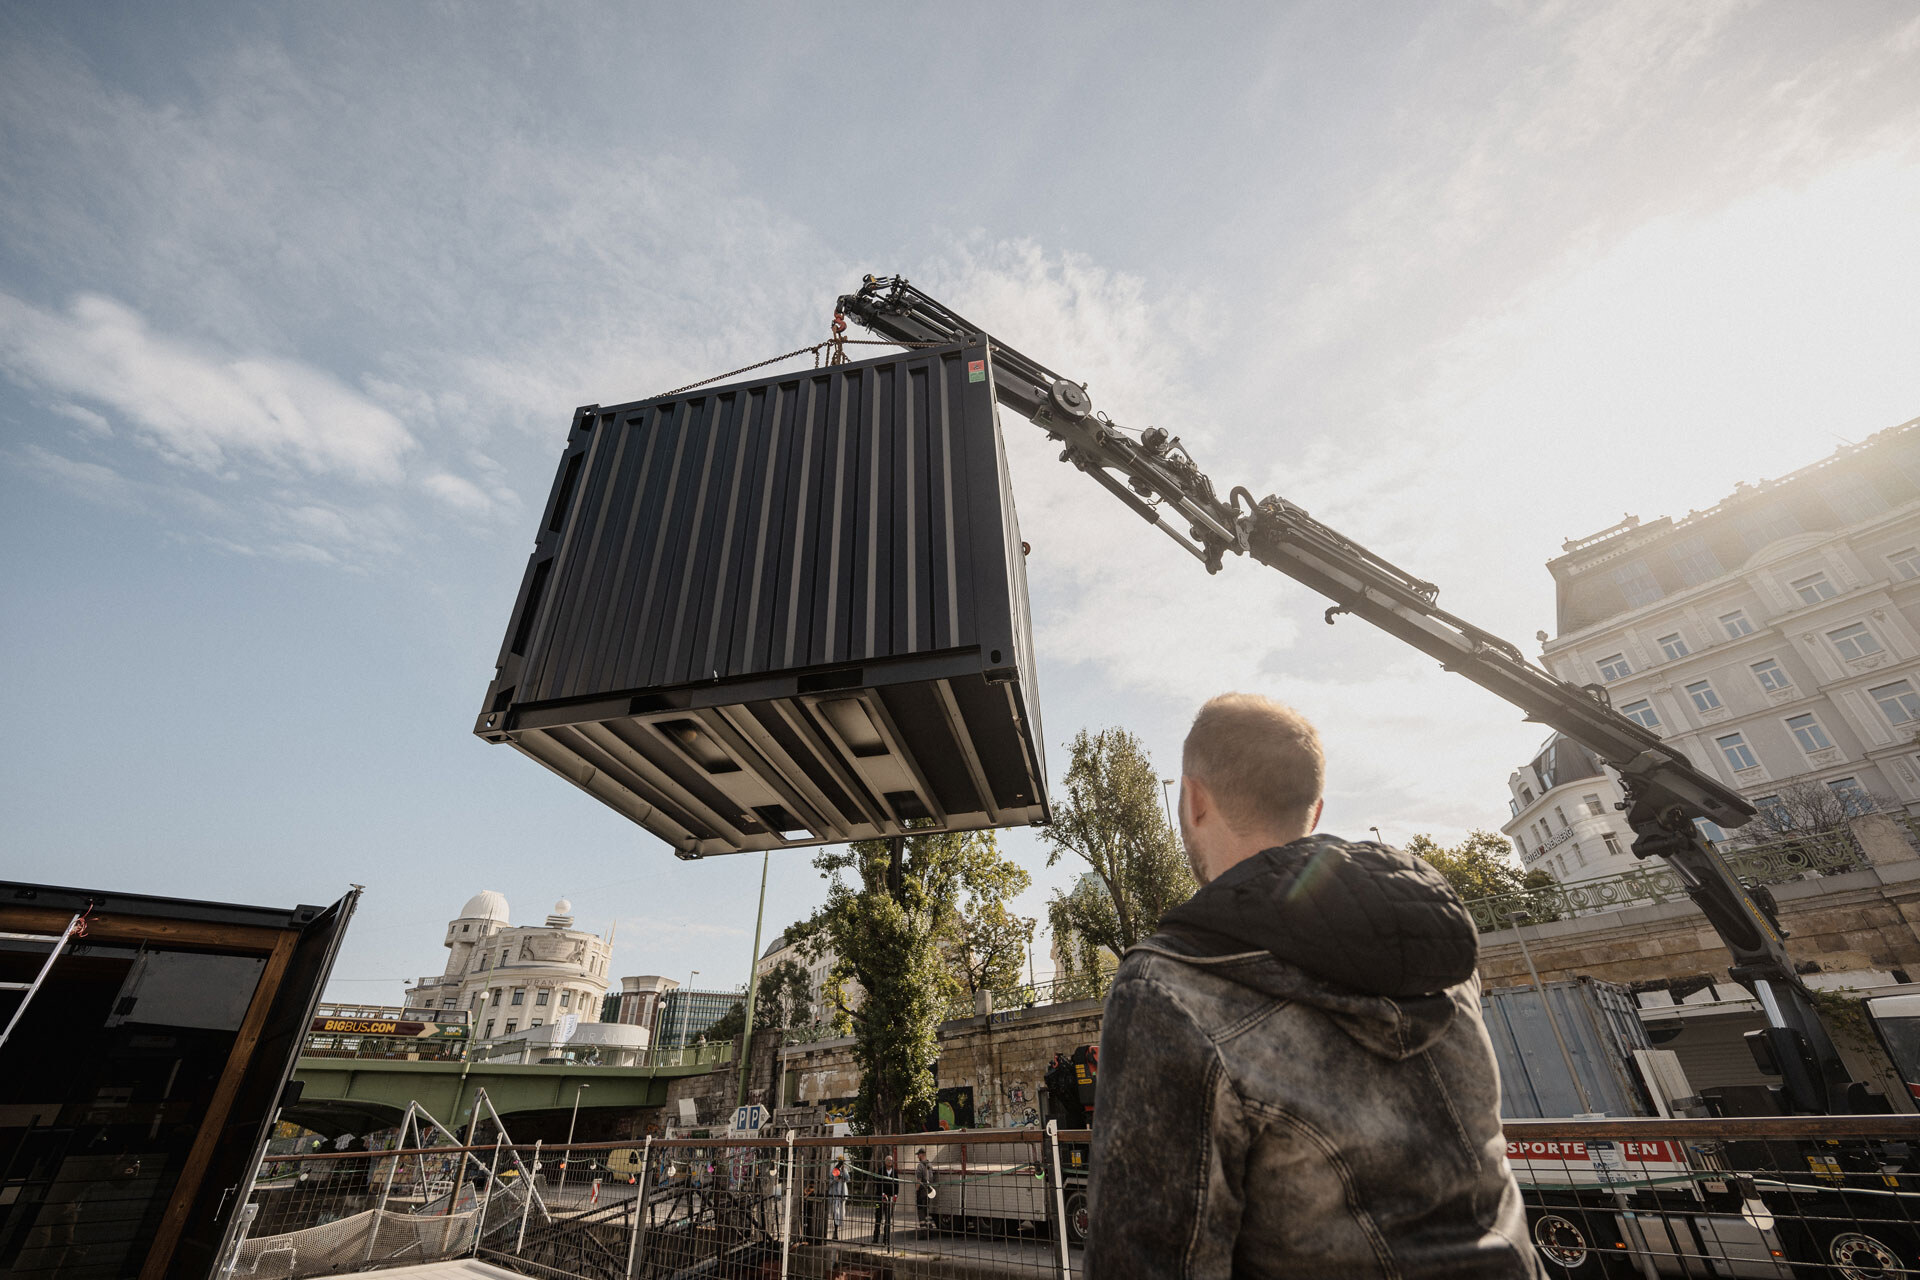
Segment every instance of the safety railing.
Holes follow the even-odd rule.
[[[1481,933],[1507,929],[1515,912],[1537,924],[1687,899],[1685,883],[1677,872],[1664,864],[1651,863],[1624,873],[1559,884],[1545,884],[1507,894],[1468,900],[1465,905]],[[1721,847],[1721,855],[1735,875],[1747,886],[1779,884],[1801,879],[1853,871],[1867,865],[1852,832],[1843,829],[1739,848]]]
[[[469,1256],[544,1280],[725,1280],[895,1276],[1073,1278],[1093,1224],[1088,1197],[1088,1132],[1016,1128],[867,1138],[794,1132],[733,1140],[653,1139],[623,1144],[446,1147],[390,1152],[269,1157],[246,1207],[247,1230],[223,1274],[291,1280]],[[1506,1150],[1526,1207],[1525,1241],[1549,1275],[1567,1277],[1828,1277],[1851,1280],[1920,1275],[1920,1116],[1508,1121]]]

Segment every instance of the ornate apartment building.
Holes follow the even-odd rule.
[[[1618,805],[1625,796],[1616,776],[1581,745],[1555,733],[1528,764],[1509,775],[1510,819],[1500,829],[1513,841],[1525,871],[1545,870],[1564,884],[1631,870],[1638,862],[1630,852],[1633,836]]]
[[[1653,729],[1762,809],[1778,805],[1791,787],[1821,787],[1845,805],[1920,812],[1920,440],[1919,418],[1773,481],[1743,485],[1713,509],[1643,523],[1636,517],[1571,543],[1548,567],[1557,585],[1558,635],[1541,634],[1544,665],[1565,680],[1604,687],[1616,709]],[[1540,835],[1546,787],[1529,799],[1518,788],[1524,772],[1514,774],[1516,809],[1505,829],[1542,855],[1541,844],[1569,826],[1564,818]],[[1555,792],[1580,790],[1556,774]]]
[[[416,1007],[471,1010],[474,1036],[485,1039],[557,1023],[572,1015],[580,1023],[598,1022],[609,980],[607,972],[612,942],[591,932],[575,929],[570,903],[561,899],[541,925],[511,926],[506,898],[496,891],[483,891],[469,900],[447,928],[444,943],[450,953],[444,974],[423,978],[405,993],[406,1004]]]

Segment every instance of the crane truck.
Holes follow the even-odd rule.
[[[1527,717],[1585,746],[1619,775],[1634,857],[1665,861],[1731,954],[1730,976],[1754,992],[1768,1025],[1749,1034],[1749,1048],[1761,1069],[1780,1080],[1771,1093],[1782,1114],[1855,1114],[1882,1109],[1864,1085],[1852,1079],[1811,994],[1796,972],[1769,894],[1745,887],[1702,834],[1700,821],[1735,830],[1755,816],[1754,807],[1641,724],[1613,709],[1603,686],[1565,682],[1528,660],[1515,645],[1441,608],[1438,589],[1313,517],[1295,501],[1234,486],[1223,497],[1180,438],[1155,425],[1132,432],[1095,409],[1087,387],[1000,340],[901,277],[868,277],[836,304],[836,333],[850,320],[884,339],[908,346],[965,342],[985,345],[997,401],[1028,419],[1060,447],[1059,459],[1079,470],[1216,574],[1231,553],[1282,572],[1328,598],[1327,624],[1344,614],[1369,622],[1514,705]],[[1601,1252],[1576,1247],[1563,1237],[1559,1270],[1577,1273],[1590,1260],[1604,1267]],[[1571,1216],[1534,1213],[1553,1230],[1580,1225]],[[1684,1164],[1684,1153],[1664,1147],[1650,1155]],[[1886,1151],[1861,1155],[1884,1171]]]

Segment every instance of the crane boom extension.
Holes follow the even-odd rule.
[[[1366,550],[1278,495],[1258,500],[1238,486],[1223,500],[1177,438],[1151,427],[1134,439],[1094,410],[1085,388],[999,340],[901,278],[866,277],[857,292],[839,298],[837,311],[885,338],[904,343],[987,342],[996,397],[1063,444],[1061,459],[1089,475],[1216,573],[1230,550],[1278,570],[1335,601],[1325,620],[1344,612],[1371,622],[1587,748],[1618,772],[1627,791],[1636,857],[1661,857],[1672,867],[1734,957],[1733,976],[1753,984],[1772,1024],[1805,1039],[1773,1042],[1773,1050],[1794,1049],[1782,1075],[1793,1106],[1806,1111],[1844,1111],[1850,1080],[1784,945],[1769,899],[1763,908],[1698,833],[1695,818],[1738,828],[1756,812],[1741,796],[1698,769],[1654,733],[1612,709],[1603,688],[1569,684],[1528,662],[1517,647],[1437,607],[1438,589]]]

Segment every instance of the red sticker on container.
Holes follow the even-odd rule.
[[[984,381],[986,377],[984,360],[974,360],[969,362],[968,366],[970,383]]]

